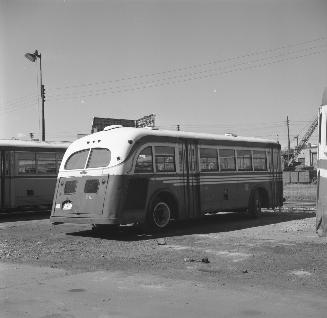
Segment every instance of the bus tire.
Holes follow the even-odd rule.
[[[248,213],[251,218],[257,218],[261,215],[262,205],[262,199],[259,190],[255,190],[250,197],[248,209]]]
[[[153,200],[149,207],[149,208],[146,215],[146,220],[145,225],[147,230],[156,231],[161,230],[167,227],[172,216],[172,208],[170,204],[165,200],[163,200],[159,198],[158,198],[154,200]]]

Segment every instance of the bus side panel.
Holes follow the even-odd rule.
[[[12,173],[11,171],[12,169],[10,163],[11,152],[9,151],[1,151],[1,181],[0,185],[1,191],[0,189],[1,197],[1,209],[5,210],[16,207],[13,204],[14,200],[12,198],[12,176],[11,178]]]
[[[254,189],[263,189],[266,195],[266,207],[272,207],[275,199],[272,194],[272,188],[275,182],[271,174],[267,173],[249,173],[237,174],[221,174],[209,177],[201,176],[201,209],[203,213],[227,210],[240,210],[248,207],[249,199],[251,194]],[[279,191],[279,201],[281,201],[282,193],[283,192]],[[279,190],[282,183],[279,180],[277,187]]]
[[[149,190],[148,192],[149,187],[150,179],[148,175],[139,175],[135,176],[123,176],[123,188],[120,194],[121,201],[120,205],[123,207],[120,211],[119,216],[122,224],[131,223],[138,221],[142,222],[145,218],[146,208],[147,200],[148,202]]]
[[[222,208],[228,210],[236,210],[240,209],[245,208],[248,206],[248,201],[251,189],[250,183],[238,181],[240,182],[238,183],[230,183],[227,181],[222,187],[221,185],[220,195],[221,195],[223,199],[223,203]]]
[[[171,174],[156,176],[142,175],[130,176],[125,183],[125,192],[119,193],[124,196],[123,200],[124,207],[121,216],[122,223],[129,223],[137,221],[141,222],[145,220],[148,204],[149,206],[151,200],[161,193],[169,194],[174,200],[176,204],[178,219],[186,219],[192,217],[189,213],[190,205],[188,198],[187,190],[185,178],[181,175]],[[199,185],[193,185],[194,187]]]
[[[4,167],[5,161],[5,152],[3,151],[1,151],[0,156],[0,208],[3,209],[4,207],[4,203],[5,203],[4,199],[5,195],[5,171]]]
[[[144,178],[140,177],[133,177],[133,182],[130,181],[128,194],[134,192],[133,197],[129,194],[127,196],[127,201],[133,202],[133,206],[134,210],[133,215],[133,219],[137,218],[137,220],[141,222],[145,220],[147,209],[150,203],[155,197],[161,193],[168,193],[171,197],[175,199],[175,203],[177,204],[177,211],[180,218],[183,210],[183,206],[179,196],[179,192],[182,188],[183,181],[182,177],[174,174],[169,176],[152,177],[146,176]],[[130,208],[132,207],[130,203],[126,202]],[[124,211],[124,215],[127,213]]]
[[[11,181],[15,190],[15,194],[14,203],[16,207],[31,206],[51,205],[53,197],[56,181],[55,177],[40,178],[32,177],[25,178],[12,178]]]
[[[224,187],[223,185],[215,184],[202,184],[201,182],[200,187],[201,211],[204,213],[214,212],[217,210],[221,210],[223,205],[223,191]]]

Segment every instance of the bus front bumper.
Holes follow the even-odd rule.
[[[51,216],[50,218],[50,222],[55,225],[57,224],[66,223],[85,224],[102,224],[115,225],[120,224],[120,220],[117,218],[111,218],[107,219],[101,218],[79,217],[71,217],[55,216]]]

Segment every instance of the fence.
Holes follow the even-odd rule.
[[[306,184],[314,182],[316,179],[317,174],[316,170],[305,170],[301,171],[284,171],[283,174],[283,182],[284,184],[295,183],[301,183]]]
[[[285,200],[283,207],[286,210],[304,210],[306,211],[311,210],[315,210],[316,204],[316,200],[317,184],[310,183],[308,184],[300,183],[294,184],[289,183],[284,185],[284,191],[283,195]]]

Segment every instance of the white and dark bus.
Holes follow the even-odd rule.
[[[327,88],[326,88],[323,95],[322,101],[322,105],[319,109],[318,118],[319,139],[318,140],[318,155],[317,184],[317,201],[316,224],[316,230],[319,236],[327,236],[327,171]]]
[[[24,141],[20,140],[0,140],[0,212],[15,211],[21,209],[50,209],[52,204],[53,198],[59,167],[63,156],[69,144],[70,143],[54,142]]]
[[[258,216],[263,208],[275,208],[283,205],[283,188],[280,155],[280,145],[272,141],[254,138],[248,138],[229,135],[223,136],[219,135],[114,126],[108,126],[104,131],[92,134],[75,141],[68,148],[63,158],[58,175],[50,221],[55,224],[61,223],[108,224],[118,224],[141,223],[152,229],[161,229],[167,226],[171,219],[179,220],[199,217],[205,214],[216,213],[220,211],[247,211],[254,217]]]

